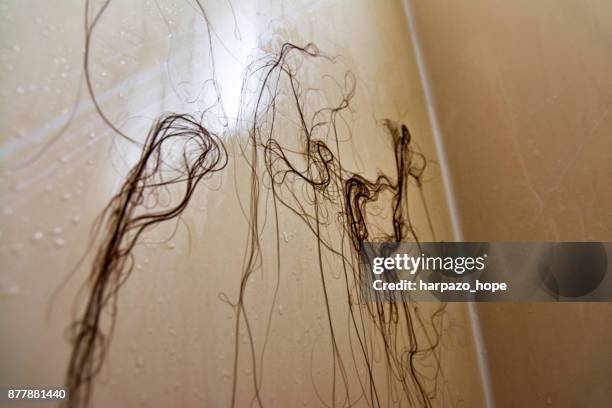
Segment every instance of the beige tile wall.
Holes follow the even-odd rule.
[[[464,239],[468,241],[610,241],[612,233],[612,3],[608,1],[496,1],[486,0],[440,1],[412,0],[410,4],[430,82],[434,109],[438,118]],[[608,407],[612,400],[610,377],[612,370],[612,304],[510,304],[488,305],[478,305],[496,407]]]

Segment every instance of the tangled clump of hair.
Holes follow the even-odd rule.
[[[417,307],[402,293],[392,303],[382,298],[373,302],[362,297],[359,261],[364,241],[394,242],[419,240],[410,220],[409,191],[415,186],[422,199],[422,178],[426,164],[425,157],[414,148],[408,128],[391,120],[383,120],[382,126],[393,147],[395,175],[378,170],[375,178],[369,179],[358,172],[349,170],[341,159],[341,144],[351,139],[349,126],[343,135],[339,125],[355,94],[356,80],[352,72],[346,72],[338,103],[308,111],[308,90],[299,81],[307,63],[321,61],[335,64],[335,59],[324,55],[311,43],[302,47],[285,42],[277,53],[268,53],[248,67],[244,81],[255,78],[257,82],[254,104],[237,123],[247,123],[246,142],[238,158],[247,161],[250,174],[249,209],[245,215],[249,224],[243,268],[239,277],[238,297],[234,303],[223,293],[220,297],[233,307],[235,315],[233,377],[231,407],[236,406],[241,333],[246,331],[252,371],[253,402],[263,408],[262,380],[265,349],[270,331],[270,313],[265,337],[258,356],[245,301],[249,278],[260,265],[264,255],[259,241],[262,227],[257,216],[271,203],[276,231],[277,284],[281,275],[280,223],[278,209],[282,205],[303,221],[316,240],[317,248],[315,263],[326,313],[332,357],[331,401],[325,401],[317,394],[323,405],[349,407],[362,398],[369,407],[392,406],[430,407],[436,391],[426,384],[433,374],[422,370],[422,361],[433,357],[435,377],[440,369],[438,350],[443,305],[431,316],[434,335],[417,336],[416,330],[425,326]],[[89,277],[84,310],[72,326],[72,349],[65,382],[71,393],[68,408],[87,407],[91,399],[94,380],[101,370],[113,335],[119,291],[134,270],[133,250],[146,230],[181,216],[201,181],[227,168],[228,156],[225,143],[200,120],[190,114],[165,114],[155,122],[142,146],[111,123],[96,101],[89,73],[90,44],[94,28],[111,1],[106,0],[92,18],[88,18],[89,0],[86,4],[86,32],[84,68],[85,83],[97,111],[108,126],[118,135],[141,149],[140,157],[100,217],[96,227],[102,242],[97,251]],[[346,292],[334,295],[348,304],[351,354],[342,353],[338,344],[338,322],[332,314],[328,284],[329,275],[322,258],[329,254],[340,260]],[[370,219],[374,204],[390,211],[390,223],[380,226]],[[346,361],[351,358],[360,387],[355,391],[351,388]],[[291,130],[280,129],[280,116],[297,125]],[[209,20],[200,1],[196,1],[210,37]],[[171,189],[171,203],[162,205],[158,197]],[[381,345],[384,356],[379,362],[374,356],[375,344]],[[103,311],[110,316],[110,321],[103,320]],[[275,306],[278,284],[271,304]],[[385,375],[375,374],[381,366]],[[261,194],[267,188],[271,194]]]
[[[73,325],[73,346],[68,368],[66,384],[72,394],[68,406],[86,406],[91,396],[92,379],[99,373],[105,357],[113,330],[118,291],[131,273],[134,265],[132,252],[142,233],[156,225],[179,217],[187,206],[198,184],[205,178],[225,168],[227,161],[227,153],[221,140],[189,115],[169,114],[158,120],[152,128],[145,142],[140,158],[130,171],[119,192],[112,199],[99,220],[105,227],[101,246],[97,252],[89,279],[90,287],[85,309],[80,319]],[[176,185],[180,193],[178,200],[167,208],[149,208],[148,199],[157,196],[161,190]],[[102,311],[109,309],[112,320],[107,333],[101,330]]]

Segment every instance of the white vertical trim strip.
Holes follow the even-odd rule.
[[[472,330],[478,362],[486,408],[495,408],[495,403],[490,378],[490,371],[488,365],[486,348],[484,344],[482,334],[479,316],[475,306],[475,302],[468,302],[468,313],[470,318]]]
[[[430,82],[418,38],[416,32],[410,0],[403,0],[404,9],[407,20],[420,78],[426,102],[427,111],[432,129],[432,133],[440,166],[444,186],[447,198],[454,238],[457,241],[463,241],[463,234],[459,219],[457,205],[448,167],[448,163],[439,125],[437,115],[433,107],[433,100],[430,88]]]
[[[451,221],[454,239],[459,242],[464,240],[462,229],[458,214],[458,210],[453,187],[449,172],[447,159],[437,115],[433,106],[433,99],[431,91],[429,78],[416,31],[413,15],[411,0],[402,0],[413,47],[418,70],[425,98],[428,115],[432,129],[432,133],[435,145],[447,199]],[[487,361],[487,357],[482,335],[479,317],[474,302],[468,302],[468,309],[475,346],[486,408],[494,408],[495,406],[490,379],[490,374]]]

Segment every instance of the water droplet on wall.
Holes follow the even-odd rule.
[[[18,285],[4,283],[0,283],[0,296],[3,297],[12,297],[17,295],[20,293],[20,289]]]

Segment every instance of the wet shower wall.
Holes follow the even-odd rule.
[[[448,161],[458,216],[464,241],[610,241],[612,237],[612,136],[612,3],[608,1],[522,1],[500,2],[469,0],[457,2],[410,1],[411,12],[428,77],[431,95]],[[479,304],[478,308],[491,382],[491,391],[496,407],[608,407],[612,398],[610,375],[612,368],[612,308],[610,304]]]
[[[49,386],[62,384],[69,353],[67,329],[74,315],[74,300],[86,279],[91,256],[85,257],[96,219],[138,157],[139,150],[115,134],[98,114],[83,82],[83,3],[74,1],[6,1],[1,3],[1,108],[2,201],[0,295],[0,384]],[[143,140],[152,121],[163,112],[195,112],[207,107],[211,76],[215,71],[226,115],[235,119],[243,105],[241,72],[257,53],[277,51],[284,40],[300,44],[312,42],[339,61],[326,71],[306,72],[307,78],[333,78],[321,92],[321,99],[334,97],[333,81],[342,81],[345,70],[352,70],[358,82],[349,117],[352,139],[348,163],[369,178],[379,169],[391,171],[392,147],[380,140],[382,119],[389,118],[408,124],[418,147],[430,161],[423,186],[437,240],[453,240],[447,201],[411,36],[401,2],[333,1],[256,1],[204,2],[212,29],[210,36],[193,1],[113,1],[91,37],[89,61],[93,88],[103,114],[123,132]],[[124,406],[228,406],[231,396],[235,313],[220,294],[236,298],[248,227],[244,213],[249,191],[247,164],[237,159],[239,148],[231,150],[228,171],[205,181],[180,221],[150,233],[136,251],[134,272],[123,288],[117,305],[118,317],[106,364],[96,382],[93,407]],[[253,314],[256,346],[262,347],[269,312],[273,317],[265,360],[263,399],[268,406],[318,406],[329,397],[331,374],[325,315],[316,261],[316,242],[302,222],[281,208],[283,264],[276,303],[270,301],[277,280],[268,273],[276,259],[264,258],[264,267],[252,279],[247,307]],[[441,352],[442,373],[434,406],[483,406],[483,395],[470,321],[464,305],[448,306]],[[348,307],[333,295],[343,292],[333,260],[326,260],[331,279],[329,290],[334,317],[343,319]],[[237,405],[251,405],[249,363],[242,360]],[[414,226],[422,240],[433,239],[420,202],[414,203]],[[262,233],[263,253],[274,253],[274,232],[271,228]],[[217,130],[233,126],[231,120],[208,123]],[[246,335],[241,333],[241,344],[247,347]],[[342,349],[350,347],[345,337]]]

